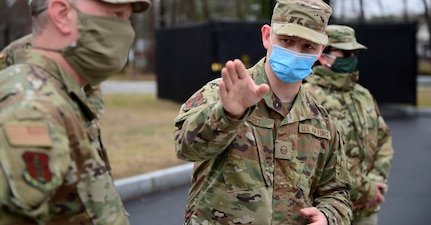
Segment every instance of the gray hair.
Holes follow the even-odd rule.
[[[41,13],[47,9],[49,4],[50,0],[29,0],[29,4],[30,12],[33,17],[36,17]]]
[[[30,13],[32,17],[33,21],[33,33],[36,34],[41,33],[47,22],[48,16],[49,15],[42,13],[47,10],[50,0],[29,0],[28,4],[29,2]]]

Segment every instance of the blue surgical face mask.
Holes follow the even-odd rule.
[[[289,83],[294,83],[302,80],[312,73],[312,69],[311,68],[317,59],[318,55],[310,54],[298,53],[282,47],[273,44],[273,49],[270,57],[269,62],[274,72],[281,81]]]

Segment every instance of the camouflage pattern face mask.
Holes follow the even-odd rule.
[[[129,51],[135,36],[134,30],[129,20],[120,19],[106,16],[99,16],[86,14],[77,10],[78,14],[78,28],[80,33],[77,41],[60,50],[61,53],[65,59],[82,77],[92,85],[96,85],[107,79],[115,73],[120,71],[125,65],[127,61]]]

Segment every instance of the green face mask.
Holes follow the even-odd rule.
[[[350,73],[354,72],[357,68],[358,62],[358,58],[355,56],[350,56],[352,57],[341,58],[337,57],[331,67],[331,70],[337,73]]]
[[[124,67],[127,61],[129,51],[134,39],[135,33],[130,21],[111,17],[91,15],[83,13],[78,10],[78,28],[80,33],[77,41],[66,47],[60,51],[65,59],[83,78],[91,84],[96,85],[109,78],[110,76],[119,71]]]

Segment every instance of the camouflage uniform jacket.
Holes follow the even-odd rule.
[[[14,64],[14,51],[22,49],[30,49],[32,45],[32,40],[33,36],[30,34],[17,39],[4,48],[0,53],[0,70],[1,70],[9,66]],[[89,84],[84,87],[84,91],[87,97],[91,108],[96,113],[98,120],[102,117],[104,113],[104,101],[102,91],[100,85],[91,85]]]
[[[77,84],[58,64],[44,56],[30,50],[18,50],[15,56],[16,64],[8,67],[0,72],[0,219],[0,225],[19,224],[72,224],[125,225],[129,224],[126,212],[114,185],[100,139],[99,129],[95,121],[96,116],[89,108],[85,94]]]
[[[339,224],[350,225],[351,213],[351,204],[348,193],[350,178],[348,174],[340,136],[324,108],[319,105],[301,89],[289,112],[271,91],[254,107],[250,108],[242,120],[234,120],[226,117],[218,96],[218,84],[221,80],[217,79],[210,82],[194,94],[181,108],[175,120],[176,129],[175,140],[177,155],[180,159],[196,162],[194,168],[184,224],[256,224],[263,225],[288,224],[292,225],[306,224],[305,219],[301,217],[299,209],[314,206],[326,214],[330,225]],[[268,83],[264,68],[264,59],[263,59],[248,71],[257,84]]]
[[[392,139],[391,134],[380,113],[374,98],[368,90],[356,82],[360,76],[358,71],[351,74],[335,73],[326,69],[321,66],[316,66],[312,75],[306,78],[306,82],[304,86],[328,111],[331,116],[336,123],[345,140],[345,147],[349,170],[351,174],[352,182],[351,198],[353,203],[363,204],[370,201],[374,195],[376,186],[375,182],[382,182],[387,184],[393,154]],[[377,212],[379,207],[366,210],[373,212]],[[365,208],[362,213],[367,214]],[[360,210],[354,214],[358,215]]]

